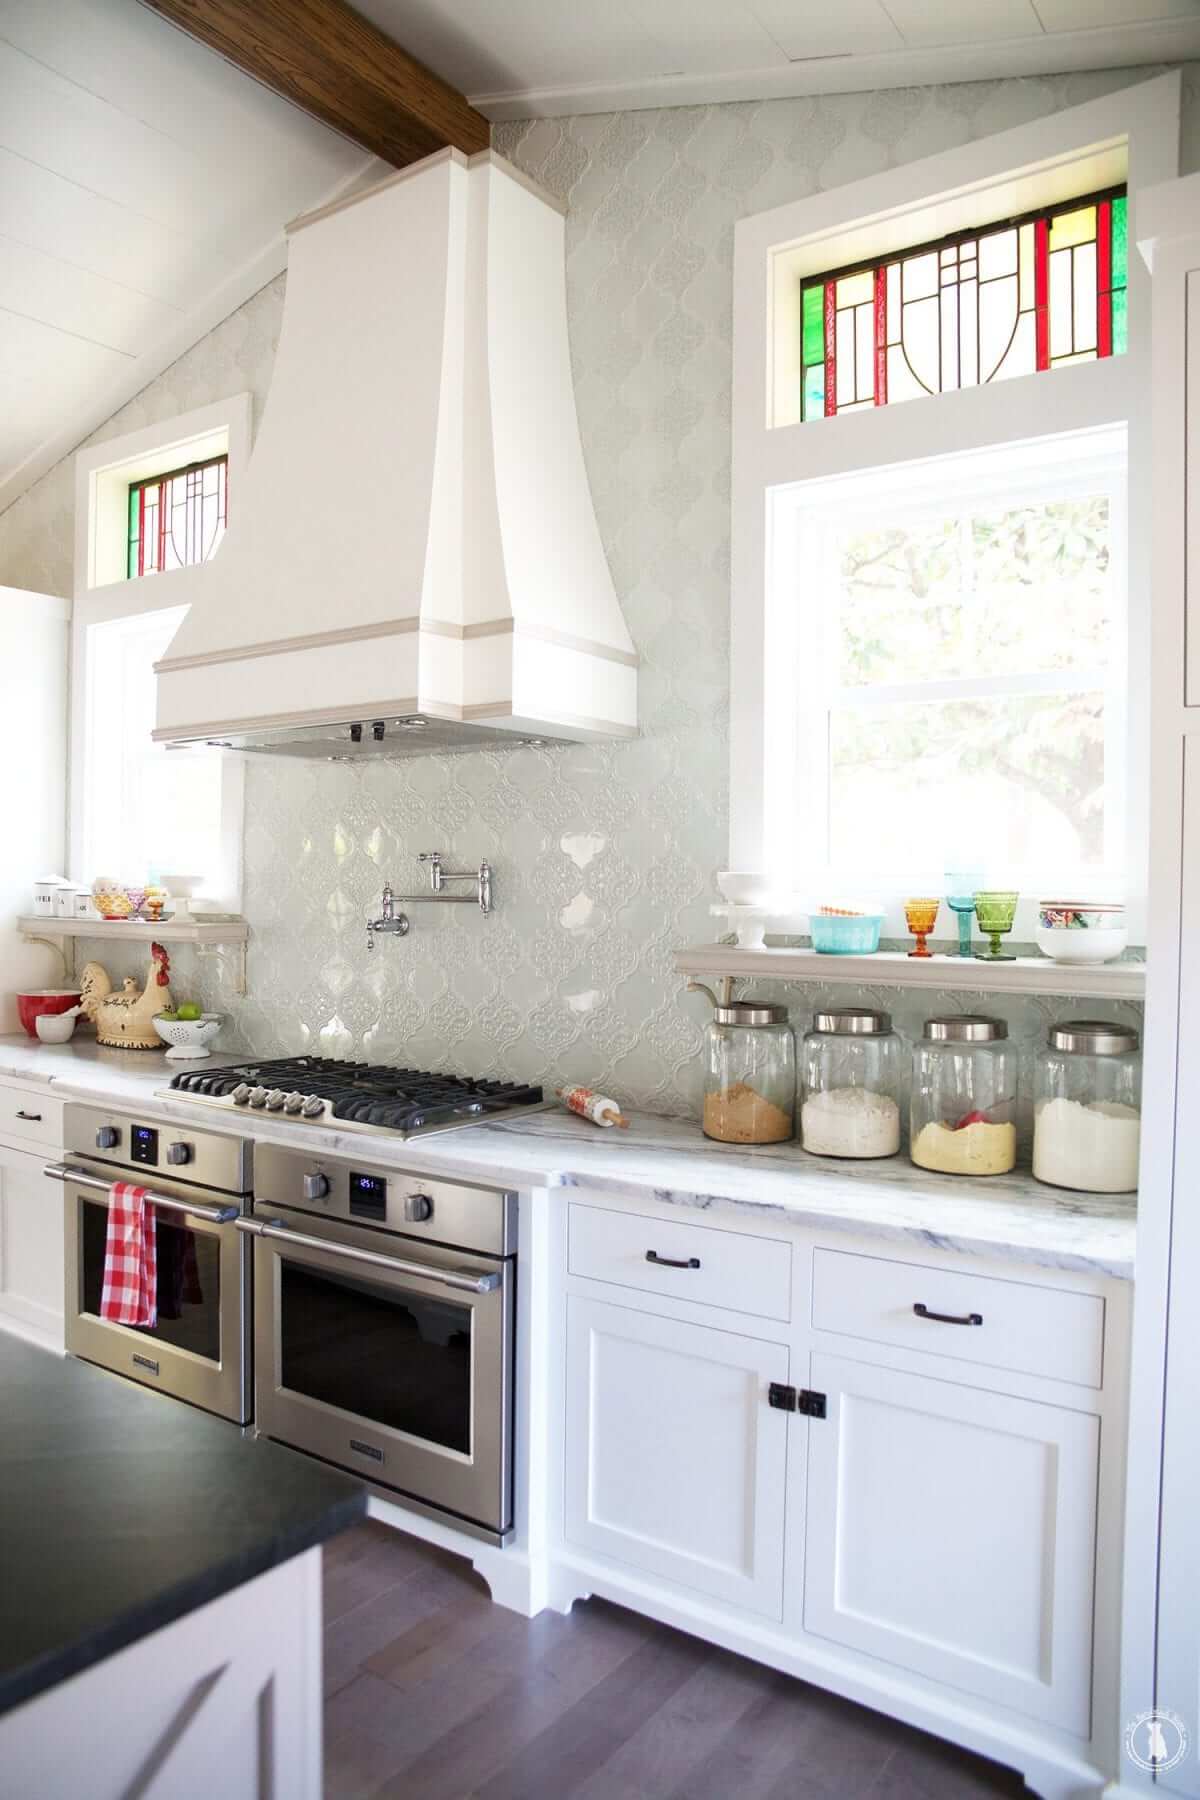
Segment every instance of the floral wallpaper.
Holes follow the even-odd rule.
[[[715,936],[713,873],[724,864],[727,820],[731,256],[736,218],[958,144],[1144,79],[1150,70],[1103,73],[509,123],[496,127],[495,147],[567,202],[571,351],[583,441],[602,536],[641,661],[641,737],[619,745],[446,756],[361,767],[250,759],[247,777],[244,907],[253,928],[249,996],[239,999],[220,957],[176,956],[176,985],[229,1015],[223,1043],[264,1052],[305,1049],[548,1082],[589,1080],[628,1104],[674,1114],[697,1105],[705,1000],[684,994],[671,962],[676,948]],[[94,435],[96,441],[248,387],[260,410],[269,382],[284,285],[282,276],[214,330]],[[73,469],[67,458],[0,517],[0,581],[69,594],[71,584]],[[486,856],[495,866],[496,912],[486,920],[470,907],[411,906],[412,933],[367,949],[364,924],[386,879],[407,893],[426,883],[416,853],[432,848],[462,869]],[[1028,1062],[1050,1019],[1076,1004],[876,991],[911,1033],[929,1010],[982,1006],[1005,1014]],[[1185,71],[1184,169],[1200,166],[1200,88],[1195,65]],[[798,1025],[824,996],[818,983],[781,988]],[[1089,1012],[1135,1019],[1139,1009],[1088,1003]]]

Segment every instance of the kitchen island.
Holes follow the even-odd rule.
[[[58,1800],[58,1796],[258,1792],[269,1768],[276,1792],[316,1798],[320,1792],[320,1544],[365,1513],[366,1493],[353,1481],[268,1442],[251,1442],[233,1426],[93,1368],[0,1335],[0,1787],[11,1800]]]

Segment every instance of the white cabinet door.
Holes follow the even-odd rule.
[[[1183,933],[1180,970],[1179,1062],[1177,1087],[1178,1127],[1176,1133],[1162,1489],[1157,1704],[1181,1717],[1194,1746],[1200,1735],[1200,1364],[1195,1353],[1197,1308],[1200,1303],[1200,1140],[1191,1117],[1200,1087],[1200,939],[1194,925],[1200,905],[1200,735],[1187,736],[1184,774]],[[1177,1794],[1200,1797],[1200,1761],[1194,1749],[1173,1771],[1158,1777],[1158,1786]]]
[[[1099,1420],[1085,1413],[820,1354],[812,1359],[811,1387],[827,1395],[827,1419],[810,1424],[804,1621],[807,1631],[1086,1737],[1089,1731],[1092,1603]]]
[[[0,1328],[8,1328],[36,1342],[62,1350],[64,1328],[64,1199],[62,1186],[42,1173],[47,1155],[16,1149],[0,1143]]]
[[[572,1295],[568,1301],[566,1536],[570,1542],[734,1606],[776,1619],[782,1618],[787,1414],[768,1406],[769,1383],[787,1381],[789,1354],[787,1347]]]

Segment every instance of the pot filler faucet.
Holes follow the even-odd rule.
[[[396,896],[389,882],[385,884],[381,899],[381,913],[379,917],[366,923],[367,949],[373,951],[376,935],[408,935],[410,922],[404,911],[396,911],[397,903],[407,905],[432,902],[475,903],[486,916],[492,909],[492,871],[488,861],[482,860],[477,871],[455,872],[443,869],[441,852],[420,853],[419,861],[430,866],[431,887],[428,892]],[[447,883],[474,883],[474,893],[454,893],[447,891]]]

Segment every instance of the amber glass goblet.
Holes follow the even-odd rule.
[[[980,891],[975,894],[975,910],[980,929],[991,940],[988,949],[975,953],[975,959],[991,961],[1000,960],[1016,960],[1015,954],[1002,951],[1001,937],[1012,929],[1019,894],[1011,891]]]
[[[909,957],[930,958],[932,953],[927,949],[926,938],[935,927],[940,905],[940,898],[910,898],[905,904],[905,913],[907,928],[917,939],[916,947],[908,952]]]

